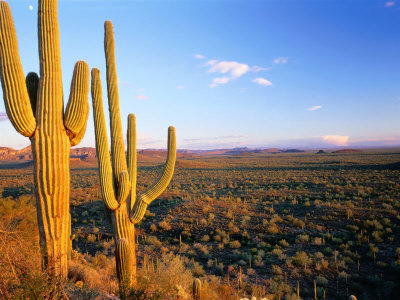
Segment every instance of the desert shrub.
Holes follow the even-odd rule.
[[[204,235],[201,240],[201,241],[206,242],[208,242],[210,239],[209,235]]]
[[[166,299],[177,298],[179,294],[183,292],[187,295],[190,295],[190,290],[193,279],[189,266],[191,264],[189,260],[179,255],[175,255],[171,253],[167,253],[162,256],[160,260],[156,264],[156,268],[150,268],[138,269],[137,274],[138,281],[136,290],[141,292],[142,294],[149,295],[154,294],[158,295],[158,299]]]
[[[279,233],[279,229],[275,223],[273,223],[268,227],[267,232],[272,235],[277,234]]]
[[[289,245],[289,243],[284,239],[279,241],[279,245],[283,247],[288,247]]]
[[[95,234],[88,234],[87,239],[88,242],[93,243],[95,242],[97,238]]]
[[[232,241],[229,243],[229,247],[233,249],[236,249],[241,247],[241,243],[239,241],[235,240],[236,241]]]
[[[146,239],[146,243],[149,245],[151,245],[156,247],[160,247],[162,244],[158,239],[156,236],[149,235]]]
[[[76,282],[81,281],[87,288],[94,288],[98,291],[107,292],[118,292],[118,283],[115,271],[115,258],[108,258],[104,255],[101,254],[93,256],[86,256],[73,250],[72,259],[69,263],[68,276],[72,281]]]
[[[282,270],[279,266],[275,265],[272,265],[272,273],[275,275],[281,275],[283,274]]]
[[[162,221],[158,223],[158,227],[162,228],[163,230],[167,231],[171,230],[171,226],[170,223],[165,220]]]
[[[328,281],[329,283],[328,279],[324,278],[326,277],[321,276],[317,276],[316,279],[316,281],[317,285],[325,287],[329,286],[328,285]]]
[[[316,245],[322,245],[322,238],[318,237],[316,237],[315,239],[314,237],[313,244]]]
[[[309,241],[309,236],[305,234],[301,235],[298,235],[296,239],[296,243],[300,244],[301,243],[308,243]]]
[[[310,259],[307,254],[307,253],[303,251],[298,251],[300,252],[296,252],[296,255],[292,257],[292,259],[293,263],[297,266],[303,266],[310,263]]]

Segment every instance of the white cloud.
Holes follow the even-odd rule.
[[[268,80],[264,78],[256,78],[252,80],[254,81],[253,82],[260,85],[265,86],[271,86],[273,85],[272,82],[271,82]]]
[[[224,77],[215,78],[209,86],[212,88],[217,86],[220,84],[225,84],[232,80],[236,79],[250,72],[257,72],[269,70],[271,68],[267,68],[255,65],[251,67],[247,64],[234,61],[220,61],[215,59],[213,60],[208,60],[204,66],[208,67],[208,73],[217,73],[224,74]]]
[[[199,59],[206,59],[204,58],[206,57],[201,54],[196,54],[195,53],[194,58]]]
[[[333,135],[326,135],[321,138],[327,143],[339,146],[348,146],[349,136]]]
[[[314,106],[306,109],[309,111],[314,111],[322,108],[322,106],[318,105],[316,106]]]
[[[254,65],[251,69],[251,71],[255,72],[266,71],[270,70],[272,68],[267,68],[255,65],[255,67]]]
[[[279,58],[275,58],[273,61],[274,64],[284,64],[288,63],[289,59],[289,57],[277,57]]]
[[[8,117],[6,112],[0,112],[0,122],[8,120]]]
[[[391,7],[395,5],[395,1],[388,1],[385,3],[385,7]]]
[[[230,78],[226,77],[221,77],[217,78],[214,78],[213,83],[218,84],[225,84],[229,82]]]
[[[136,96],[136,100],[143,100],[148,99],[148,96],[145,96],[144,94],[140,94]]]
[[[211,60],[207,62],[207,65],[211,66],[209,70],[210,73],[214,73],[217,72],[223,74],[230,74],[233,78],[237,78],[245,74],[250,71],[250,67],[246,64],[241,63],[234,61],[222,61],[218,62],[217,60]]]
[[[33,11],[31,10],[33,10],[33,6],[31,5],[29,5],[29,10]]]
[[[179,90],[181,90],[185,89],[185,87],[181,85],[182,86],[177,86],[178,91]]]
[[[218,77],[213,79],[213,84],[212,82],[209,86],[212,88],[216,87],[220,84],[225,84],[229,82],[230,80],[230,78],[228,77]]]

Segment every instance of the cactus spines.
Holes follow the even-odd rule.
[[[168,131],[168,151],[166,163],[163,171],[158,180],[136,199],[137,156],[136,151],[136,122],[134,114],[129,114],[127,140],[128,146],[127,163],[123,140],[120,114],[116,67],[115,62],[115,51],[112,22],[105,21],[105,39],[104,43],[106,60],[108,100],[110,113],[111,151],[112,162],[110,157],[102,97],[102,90],[99,70],[95,68],[91,71],[92,78],[91,89],[93,105],[93,112],[95,128],[96,146],[98,157],[101,190],[109,219],[111,223],[114,235],[117,271],[120,284],[121,294],[125,294],[125,289],[133,287],[136,283],[136,265],[134,225],[142,219],[148,204],[161,194],[169,184],[173,174],[176,156],[175,128],[169,127]]]
[[[65,115],[64,111],[61,69],[59,32],[57,14],[57,0],[39,0],[38,9],[38,36],[40,67],[40,76],[34,73],[29,73],[25,79],[19,57],[17,39],[9,5],[5,1],[0,1],[0,74],[6,110],[8,117],[17,131],[31,140],[34,165],[34,176],[40,243],[44,268],[54,275],[63,277],[67,277],[67,266],[70,237],[69,194],[70,186],[69,163],[69,153],[71,145],[77,144],[84,135],[88,113],[89,68],[85,62],[80,61],[76,64],[70,92],[70,96]]]
[[[193,298],[196,300],[200,300],[201,298],[201,280],[199,278],[195,278],[193,282]]]
[[[115,251],[116,261],[116,266],[118,278],[119,280],[121,293],[125,296],[128,291],[129,287],[131,286],[131,282],[132,278],[130,272],[132,271],[131,268],[127,268],[124,266],[128,265],[132,265],[130,252],[131,252],[129,241],[124,238],[120,238],[116,243]]]

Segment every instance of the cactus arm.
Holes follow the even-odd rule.
[[[64,124],[71,142],[76,136],[80,134],[83,138],[82,132],[83,130],[83,135],[86,130],[86,122],[89,114],[88,107],[89,79],[89,68],[86,62],[82,61],[78,61],[75,66],[71,83],[70,95],[66,110],[64,117]]]
[[[6,111],[9,118],[15,129],[21,134],[27,137],[31,137],[34,133],[36,129],[36,120],[30,102],[28,92],[26,87],[25,78],[19,56],[17,39],[10,8],[7,2],[0,1],[0,74]]]
[[[161,175],[156,182],[151,185],[144,193],[140,195],[138,199],[135,203],[133,208],[130,214],[130,218],[131,222],[135,224],[139,222],[143,217],[148,204],[156,198],[165,190],[169,183],[173,175],[176,158],[176,146],[175,127],[170,126],[168,130],[168,151],[166,163],[163,171]]]
[[[27,89],[31,104],[32,110],[34,114],[36,113],[37,95],[39,83],[39,76],[34,72],[30,72],[26,77],[26,83]]]
[[[127,136],[128,152],[128,168],[130,180],[131,192],[130,203],[128,206],[129,209],[132,209],[134,204],[136,200],[136,191],[137,169],[137,163],[136,140],[136,120],[135,115],[131,113],[128,116],[128,132]]]
[[[127,171],[121,171],[120,175],[119,176],[118,190],[117,195],[117,199],[118,203],[122,203],[126,200],[129,195],[130,191],[130,183],[129,176]]]
[[[118,85],[115,58],[115,49],[113,27],[111,21],[106,21],[104,25],[105,29],[105,36],[104,43],[106,59],[106,68],[107,86],[110,115],[111,144],[111,148],[114,182],[116,185],[121,171],[127,170],[127,166],[122,131],[122,127],[120,113]]]
[[[74,138],[70,140],[71,147],[76,145],[80,143],[80,142],[83,138],[85,134],[86,130],[86,126],[89,115],[87,112],[86,117],[84,122],[85,126],[83,126],[79,132],[78,132]],[[89,104],[87,101],[86,107],[87,105],[86,111],[89,112]]]
[[[113,181],[109,149],[106,128],[103,106],[101,82],[100,79],[100,74],[99,70],[94,68],[92,71],[92,80],[91,89],[93,105],[93,112],[95,128],[96,149],[98,156],[99,171],[101,188],[104,201],[108,209],[113,210],[117,209],[120,206],[116,199],[113,186]]]

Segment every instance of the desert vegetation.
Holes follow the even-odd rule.
[[[300,299],[310,299],[317,295],[317,299],[344,299],[353,294],[359,299],[395,298],[400,275],[399,212],[399,171],[400,150],[386,150],[344,154],[328,154],[301,153],[203,156],[194,155],[178,158],[174,177],[165,192],[148,206],[143,220],[137,224],[135,232],[137,255],[137,287],[130,296],[134,299],[192,298],[194,278],[201,280],[201,299],[237,299],[251,296],[296,299],[298,287]],[[96,165],[74,168],[71,173],[72,256],[68,281],[59,292],[53,288],[59,285],[45,281],[38,261],[10,259],[26,255],[24,251],[37,251],[37,239],[37,232],[27,234],[22,228],[35,222],[35,218],[20,218],[24,210],[35,211],[32,201],[33,184],[30,167],[17,168],[13,165],[3,163],[1,167],[2,215],[2,246],[5,250],[1,263],[1,291],[3,296],[25,293],[64,293],[94,298],[118,293],[118,282],[114,263],[114,238],[105,213]],[[162,170],[162,158],[157,157],[145,162],[138,161],[137,193],[141,193],[147,189]],[[27,246],[18,248],[6,246],[19,242]],[[47,282],[39,292],[37,282]]]

